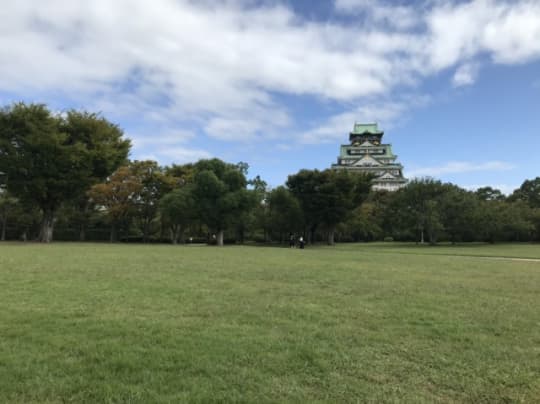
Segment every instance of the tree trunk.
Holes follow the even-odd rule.
[[[148,242],[149,226],[149,222],[145,219],[143,219],[143,243],[147,243]]]
[[[335,227],[333,227],[329,229],[328,233],[328,237],[327,241],[328,245],[334,245],[335,243],[334,237],[335,233]]]
[[[181,242],[182,227],[179,225],[175,225],[171,226],[171,240],[174,245],[176,245],[180,242],[179,241]]]
[[[82,241],[86,241],[86,230],[88,218],[88,214],[90,202],[87,199],[82,207],[82,213],[81,218],[82,216],[82,222],[79,227],[79,241],[84,242]]]
[[[217,235],[216,242],[217,246],[223,246],[224,244],[223,240],[224,236],[224,231],[222,230],[218,230],[216,237]]]
[[[311,226],[309,230],[309,237],[308,242],[310,245],[315,243],[315,239],[316,229],[317,226]]]
[[[43,214],[43,218],[42,220],[40,232],[38,240],[44,243],[49,243],[53,240],[54,218],[54,212],[51,210],[45,210]]]
[[[182,225],[178,225],[177,235],[177,239],[179,244],[184,244],[186,243],[185,234],[186,236],[186,231],[185,231],[187,227],[188,226],[184,227]]]
[[[110,238],[110,242],[113,243],[114,243],[118,241],[117,225],[114,221],[111,225]]]
[[[83,242],[86,241],[86,226],[84,223],[80,225],[79,230],[79,241]]]
[[[160,226],[159,225],[160,229],[159,234],[161,235],[159,236],[161,240],[165,239],[166,237],[166,236],[168,229],[170,234],[170,226],[166,226],[164,223],[164,221],[162,217],[159,222]]]
[[[429,233],[429,237],[430,245],[435,245],[437,241],[436,240],[436,236],[434,232],[430,231]]]
[[[175,245],[177,244],[177,237],[176,226],[172,225],[169,230],[170,234],[170,239],[172,244]]]
[[[424,244],[424,230],[422,227],[421,232],[421,238],[420,243],[423,244]]]
[[[6,237],[7,218],[8,217],[4,217],[2,221],[2,228],[1,232],[0,241],[5,241]]]

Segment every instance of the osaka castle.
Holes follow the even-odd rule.
[[[375,175],[372,184],[372,189],[379,190],[394,191],[404,186],[407,181],[403,176],[403,166],[396,162],[397,156],[393,154],[391,144],[381,142],[384,132],[379,130],[376,123],[364,124],[355,123],[353,130],[349,136],[349,144],[341,145],[337,164],[332,164],[332,169],[345,169],[365,173],[369,173]]]

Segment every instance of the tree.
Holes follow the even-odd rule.
[[[136,194],[135,193],[132,200],[134,207],[134,215],[138,222],[143,235],[143,241],[147,243],[150,230],[150,226],[158,211],[159,201],[166,193],[172,190],[175,179],[164,174],[164,170],[160,168],[157,162],[149,160],[145,161],[137,161],[131,162],[128,166],[136,181],[140,184],[140,188]]]
[[[102,182],[117,169],[122,165],[127,163],[127,158],[131,145],[130,140],[123,138],[123,133],[121,129],[98,114],[83,111],[69,110],[61,121],[60,130],[69,135],[70,142],[84,145],[86,152],[87,168],[87,175],[81,178],[80,188],[81,192],[75,198],[73,202],[77,212],[72,218],[77,224],[79,228],[79,240],[84,242],[86,235],[86,228],[92,213],[92,206],[87,195],[88,191],[92,185]]]
[[[281,186],[274,189],[269,193],[267,203],[267,212],[268,218],[267,222],[270,228],[270,230],[279,234],[280,243],[284,243],[284,236],[291,232],[295,233],[302,228],[303,222],[303,217],[299,202],[286,187]]]
[[[96,184],[89,190],[88,195],[96,204],[104,208],[109,219],[111,226],[110,241],[114,242],[118,241],[118,230],[121,225],[126,223],[133,214],[135,210],[135,206],[134,202],[139,194],[143,186],[139,178],[135,176],[129,166],[122,166],[111,175],[104,183]]]
[[[474,238],[474,234],[478,229],[478,200],[475,194],[450,184],[444,184],[444,188],[439,197],[440,216],[445,231],[449,236],[452,243],[461,240]],[[496,197],[487,200],[501,200]]]
[[[355,207],[360,205],[367,197],[371,184],[371,177],[361,174],[353,173],[346,170],[328,170],[323,171],[315,170],[301,170],[296,174],[288,177],[287,186],[300,202],[306,222],[310,228],[310,243],[314,238],[314,234],[317,227],[322,225],[328,230],[328,244],[333,245],[336,226],[345,219]]]
[[[509,198],[511,201],[522,200],[526,202],[530,207],[535,208],[540,208],[540,177],[536,177],[536,178],[532,180],[528,180],[524,181],[520,188],[515,191]]]
[[[249,207],[241,212],[235,219],[233,224],[235,229],[235,237],[240,243],[244,243],[247,233],[255,228],[259,219],[258,214],[261,206],[264,202],[267,194],[267,184],[258,174],[256,177],[247,181],[247,195],[250,200],[246,203]],[[239,162],[235,166],[243,175],[247,177],[249,166],[247,163]]]
[[[17,199],[12,196],[4,189],[0,188],[0,241],[6,241],[6,231],[8,219],[13,213],[19,204]]]
[[[506,199],[505,195],[499,190],[488,186],[484,187],[482,187],[477,189],[475,192],[476,196],[481,200],[487,201],[490,200],[497,200],[501,201]]]
[[[322,220],[321,213],[324,208],[324,202],[320,195],[320,190],[321,186],[324,181],[322,172],[318,170],[311,170],[303,169],[296,174],[288,176],[286,186],[298,200],[300,204],[304,218],[304,222],[308,229],[308,243],[314,242],[315,232]]]
[[[425,238],[426,232],[431,244],[436,244],[438,234],[443,228],[441,214],[440,200],[439,198],[445,189],[441,182],[430,178],[413,179],[404,187],[398,190],[393,201],[393,207],[394,217],[398,226],[413,228],[418,235],[419,240],[422,244]]]
[[[168,224],[171,236],[171,242],[176,245],[181,239],[185,228],[195,220],[197,216],[196,206],[193,193],[193,185],[189,184],[168,193],[159,201],[159,208],[164,222]]]
[[[209,160],[201,160],[195,164],[195,170],[193,194],[196,202],[199,216],[203,223],[216,232],[216,244],[222,247],[224,230],[231,226],[240,215],[254,206],[255,200],[246,188],[247,181],[241,167],[226,163],[218,159]]]
[[[66,119],[60,115],[53,115],[45,105],[17,103],[0,111],[0,171],[8,176],[7,189],[23,203],[35,203],[42,210],[42,220],[39,240],[43,242],[52,242],[55,215],[61,204],[75,199],[83,194],[92,182],[92,178],[107,171],[111,155],[107,155],[102,151],[115,149],[109,144],[111,137],[93,137],[91,128],[85,133],[75,128],[74,121],[84,126],[75,116],[74,112],[68,113]],[[126,155],[129,148],[129,142],[119,142],[120,154]],[[116,128],[119,140],[122,133]],[[88,123],[92,117],[88,115],[85,122]],[[96,147],[102,143],[108,146]],[[105,154],[98,158],[99,153]]]
[[[373,201],[368,201],[353,210],[351,216],[340,226],[340,230],[345,236],[347,238],[354,241],[358,241],[362,240],[367,241],[382,239],[384,234],[381,225],[381,221],[377,211],[378,207]],[[376,191],[377,194],[382,191]]]
[[[498,241],[522,241],[532,239],[535,229],[533,210],[523,201],[510,202],[496,201],[482,201],[481,208],[480,226],[482,239],[491,243]]]
[[[164,167],[164,174],[170,177],[174,178],[174,181],[177,186],[181,186],[185,184],[193,183],[194,178],[195,174],[195,167],[193,163],[188,163],[181,165],[173,164],[172,166],[168,166]]]

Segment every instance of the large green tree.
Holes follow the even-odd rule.
[[[42,210],[42,219],[39,240],[43,242],[52,242],[55,215],[61,204],[80,198],[96,178],[102,178],[110,173],[119,161],[126,158],[130,142],[122,139],[122,132],[115,126],[91,114],[69,111],[66,116],[53,114],[45,105],[18,103],[0,110],[0,169],[7,177],[7,189],[24,203],[34,203]],[[110,129],[107,133],[98,129],[106,126]]]
[[[207,160],[201,160],[195,164],[195,175],[193,181],[193,193],[197,208],[199,217],[211,230],[216,232],[216,244],[222,247],[224,231],[237,221],[239,217],[253,206],[256,200],[247,189],[247,181],[241,167],[226,163],[218,159],[211,159]]]
[[[523,201],[518,200],[514,202],[492,201],[483,201],[480,206],[480,224],[478,232],[479,236],[485,241],[492,243],[499,241],[523,241],[530,240],[534,237],[535,225],[534,221],[533,210]]]
[[[92,213],[92,206],[86,192],[92,186],[103,181],[118,168],[127,162],[127,158],[131,145],[130,140],[123,137],[123,131],[116,125],[107,120],[99,114],[83,111],[69,110],[61,119],[61,131],[67,134],[70,142],[84,145],[86,156],[86,174],[79,184],[81,192],[72,200],[76,212],[71,218],[77,225],[79,229],[79,240],[84,242],[86,235],[86,228]]]
[[[440,197],[445,191],[445,187],[440,181],[429,178],[413,179],[404,187],[398,190],[395,195],[392,202],[392,210],[396,226],[401,231],[407,229],[414,231],[417,235],[417,241],[423,243],[427,235],[431,244],[436,243],[438,235],[443,228]]]
[[[472,240],[475,234],[478,230],[479,222],[479,208],[478,197],[473,193],[460,188],[458,186],[450,184],[444,184],[443,189],[438,199],[438,207],[440,210],[439,216],[445,231],[452,243],[465,240]],[[495,192],[494,196],[491,200],[500,200]]]
[[[303,216],[299,201],[294,196],[287,188],[280,186],[269,192],[267,200],[267,222],[269,229],[272,233],[277,234],[281,243],[285,242],[285,236],[289,233],[296,233],[303,228]]]
[[[301,170],[297,174],[289,176],[286,185],[300,202],[306,223],[309,227],[310,234],[309,241],[313,241],[316,229],[321,226],[327,230],[328,244],[334,244],[334,236],[337,224],[345,220],[348,215],[367,198],[371,185],[371,177],[345,170],[332,170],[328,169],[323,171],[315,170]]]
[[[524,181],[522,185],[516,190],[512,194],[509,199],[513,201],[518,200],[522,200],[529,204],[532,208],[540,208],[540,177],[536,177],[535,179],[529,180]]]
[[[167,225],[170,231],[171,243],[176,244],[182,240],[185,229],[197,219],[197,212],[193,192],[193,188],[192,184],[187,184],[168,193],[160,200],[159,207],[161,214],[163,223]]]

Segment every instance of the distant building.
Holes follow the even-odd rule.
[[[373,174],[375,177],[372,188],[375,190],[381,190],[394,191],[404,186],[408,182],[403,176],[403,166],[396,162],[397,156],[393,154],[391,144],[384,144],[380,142],[385,132],[378,130],[376,123],[368,124],[361,124],[355,123],[353,130],[348,137],[351,144],[341,145],[340,152],[337,163],[332,165],[332,169],[345,169],[365,173]]]

